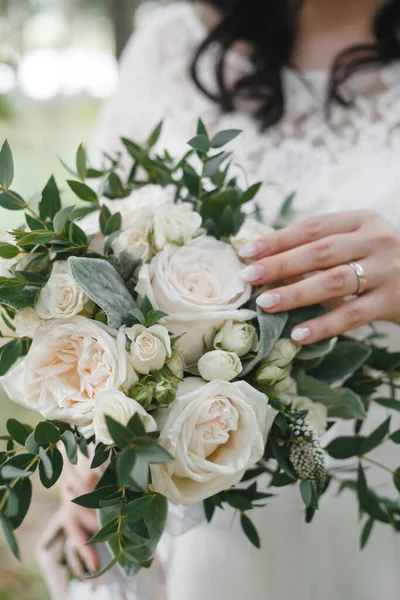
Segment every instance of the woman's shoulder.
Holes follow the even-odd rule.
[[[144,14],[137,29],[132,35],[124,52],[122,61],[126,63],[129,58],[140,53],[145,57],[145,53],[149,51],[151,57],[165,60],[173,54],[181,54],[183,48],[189,45],[193,47],[202,39],[205,33],[205,29],[193,6],[190,2],[178,2],[166,5],[161,5]],[[146,53],[146,58],[150,57]]]

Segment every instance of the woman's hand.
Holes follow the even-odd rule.
[[[373,211],[364,210],[318,216],[288,227],[256,241],[242,249],[240,256],[256,260],[244,270],[243,277],[255,285],[269,284],[289,278],[309,276],[289,285],[281,286],[261,294],[256,301],[265,312],[275,313],[318,303],[324,303],[356,294],[359,286],[358,276],[348,263],[357,262],[361,265],[367,278],[365,293],[341,305],[325,315],[299,325],[292,331],[292,339],[303,344],[312,343],[347,332],[376,320],[382,320],[400,323],[400,237],[398,231],[389,222]]]

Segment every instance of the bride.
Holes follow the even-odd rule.
[[[347,263],[359,260],[358,276],[367,275],[367,292],[320,320],[302,325],[293,336],[304,344],[377,320],[400,322],[400,242],[395,228],[400,228],[400,40],[400,0],[211,0],[205,3],[183,3],[162,7],[133,38],[124,54],[119,91],[105,110],[96,143],[98,149],[119,149],[118,136],[143,140],[151,127],[164,118],[165,126],[160,146],[179,154],[194,131],[200,115],[211,132],[234,128],[244,130],[234,146],[236,161],[244,166],[249,182],[264,181],[259,203],[266,222],[274,222],[284,198],[295,191],[290,217],[298,223],[244,249],[245,256],[255,260],[245,273],[248,280],[272,283],[278,278],[320,273],[287,287],[273,290],[260,298],[260,305],[270,312],[351,295],[357,290],[357,276]],[[204,524],[173,540],[169,549],[165,591],[158,591],[153,598],[173,600],[263,599],[268,600],[371,600],[400,597],[400,541],[389,528],[377,527],[366,550],[359,552],[356,500],[346,491],[337,499],[334,487],[323,499],[320,515],[311,525],[305,525],[298,491],[288,488],[253,515],[263,543],[259,552],[246,543],[233,514],[223,513],[209,526]],[[98,557],[84,545],[92,517],[77,507],[65,504],[63,519],[70,549],[84,558],[89,569],[95,569]],[[92,597],[117,600],[111,584]],[[90,598],[87,584],[78,584],[71,597]],[[390,464],[396,446],[387,449],[383,460]],[[74,496],[85,491],[75,483]],[[128,589],[121,597],[136,598]]]

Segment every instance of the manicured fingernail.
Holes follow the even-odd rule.
[[[260,279],[264,276],[265,272],[264,268],[262,265],[258,265],[254,264],[255,265],[250,265],[244,268],[241,273],[243,280],[247,282],[256,281]]]
[[[239,256],[243,258],[251,258],[258,255],[259,254],[263,251],[264,247],[264,246],[263,242],[259,241],[255,241],[243,247],[239,252]]]
[[[291,336],[292,340],[299,342],[306,340],[310,335],[311,334],[311,330],[309,328],[305,327],[306,328],[298,328],[292,331],[292,332]]]
[[[273,293],[267,292],[262,294],[258,297],[256,301],[257,305],[261,307],[266,309],[275,307],[280,303],[281,299],[281,295],[276,293]]]

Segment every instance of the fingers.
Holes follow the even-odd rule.
[[[363,221],[363,211],[356,211],[345,213],[336,213],[318,216],[290,226],[251,243],[240,251],[241,258],[250,258],[257,259],[281,253],[305,244],[308,244],[339,233],[350,233],[355,231],[359,228]]]
[[[257,303],[262,309],[271,313],[291,310],[300,307],[307,306],[318,303],[324,303],[333,299],[342,298],[353,295],[357,290],[359,283],[356,275],[352,268],[345,264],[338,267],[319,273],[295,283],[266,292],[260,295],[257,299]],[[374,270],[371,261],[365,261],[361,263],[366,273],[373,273]],[[372,289],[375,283],[375,279],[372,275],[367,278],[367,289]]]
[[[250,281],[254,284],[270,283],[284,279],[333,267],[347,262],[351,260],[359,260],[364,258],[368,255],[369,249],[368,241],[361,235],[340,234],[328,237],[273,256],[262,259],[248,266],[243,270],[242,275],[245,281]]]
[[[95,573],[100,567],[100,562],[97,554],[93,547],[86,545],[90,538],[86,522],[84,528],[81,524],[78,517],[72,512],[67,512],[64,518],[64,528],[67,539],[66,549],[68,548],[67,560],[71,561],[70,567],[78,577],[82,577],[82,568],[86,568],[86,572]],[[96,523],[94,531],[99,527]]]
[[[380,296],[375,292],[372,292],[344,304],[323,316],[304,323],[297,327],[293,330],[291,336],[293,340],[302,344],[309,344],[340,335],[369,323],[377,319],[379,314]]]

